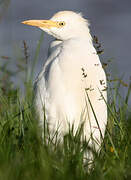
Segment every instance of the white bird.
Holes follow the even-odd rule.
[[[56,38],[56,40],[52,42],[49,51],[49,56],[36,81],[35,86],[35,99],[36,109],[39,115],[40,121],[41,126],[43,126],[44,120],[44,112],[43,108],[45,108],[46,120],[48,121],[51,132],[58,129],[61,136],[67,133],[69,129],[69,125],[74,127],[74,133],[77,130],[79,125],[84,122],[83,133],[84,137],[89,141],[89,145],[95,148],[96,151],[99,151],[104,135],[107,122],[107,107],[106,103],[107,99],[107,94],[106,90],[107,86],[105,73],[103,69],[96,51],[93,45],[92,38],[90,34],[89,25],[88,20],[84,19],[80,13],[76,13],[71,11],[62,11],[57,13],[49,20],[29,20],[22,22],[25,24],[34,26],[38,27],[49,34]]]

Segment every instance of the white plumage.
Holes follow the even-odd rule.
[[[84,135],[89,142],[90,146],[93,146],[98,151],[102,142],[101,135],[104,137],[104,134],[107,122],[107,107],[105,101],[107,100],[106,83],[106,77],[98,56],[92,42],[92,38],[90,34],[88,22],[87,20],[83,18],[81,14],[70,11],[63,11],[57,13],[49,20],[30,20],[22,22],[26,24],[39,27],[44,31],[56,38],[52,43],[49,50],[49,56],[36,81],[35,86],[35,102],[37,111],[39,115],[40,121],[41,126],[43,126],[44,119],[44,115],[43,108],[45,107],[46,118],[49,124],[50,130],[53,131],[57,130],[59,126],[59,132],[61,136],[68,132],[69,126],[74,125],[74,131],[76,131],[79,125],[84,121],[84,127],[83,131]],[[92,110],[91,104],[97,118],[97,121]]]

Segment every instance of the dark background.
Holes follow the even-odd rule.
[[[97,35],[104,49],[104,54],[101,58],[105,61],[112,59],[111,67],[112,73],[116,76],[124,76],[124,81],[128,82],[131,74],[131,10],[131,0],[11,0],[0,0],[0,56],[10,56],[10,68],[15,68],[15,62],[19,59],[16,57],[22,56],[23,50],[23,40],[26,41],[29,48],[30,61],[34,55],[34,51],[41,33],[41,30],[21,24],[21,21],[28,19],[47,19],[51,17],[55,12],[63,10],[71,10],[75,11],[82,12],[85,18],[89,20],[91,24],[91,31],[92,35]],[[50,42],[52,38],[45,34],[43,43],[41,49],[39,58],[39,62],[36,69],[36,76],[41,66],[44,62],[47,56],[47,50]]]

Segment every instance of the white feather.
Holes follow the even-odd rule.
[[[94,47],[93,48],[92,39],[89,30],[87,21],[81,15],[74,12],[68,11],[59,12],[50,19],[56,21],[65,21],[66,25],[62,28],[52,28],[48,30],[43,28],[40,28],[47,32],[55,37],[60,39],[53,42],[50,48],[49,52],[49,56],[36,81],[35,86],[35,99],[36,109],[39,115],[40,121],[41,126],[43,126],[44,118],[44,114],[43,110],[44,106],[47,120],[49,124],[51,131],[56,131],[59,125],[59,132],[61,136],[68,132],[69,124],[74,126],[74,130],[76,131],[79,125],[84,121],[84,135],[88,141],[92,135],[94,140],[90,140],[89,144],[96,147],[94,148],[98,151],[102,142],[101,135],[104,137],[105,130],[107,122],[107,107],[105,102],[107,99],[107,93],[105,89],[107,85],[106,82],[106,77],[98,56]],[[90,105],[92,104],[99,126],[97,123]],[[91,104],[88,102],[90,98]],[[88,99],[87,95],[88,93],[89,99]]]

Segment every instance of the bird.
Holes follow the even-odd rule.
[[[39,118],[39,123],[42,128],[44,125],[44,118],[46,115],[46,119],[49,125],[49,129],[54,132],[58,129],[61,138],[68,132],[70,126],[74,126],[74,133],[76,132],[79,126],[83,123],[83,136],[88,142],[90,147],[94,148],[99,153],[102,144],[106,128],[107,122],[107,86],[106,75],[103,68],[98,55],[94,46],[93,45],[93,39],[90,32],[90,25],[88,20],[83,17],[82,13],[71,11],[60,11],[55,14],[48,20],[26,20],[21,23],[39,28],[50,35],[54,37],[54,41],[50,45],[47,59],[39,74],[36,79],[35,84],[35,105]]]

